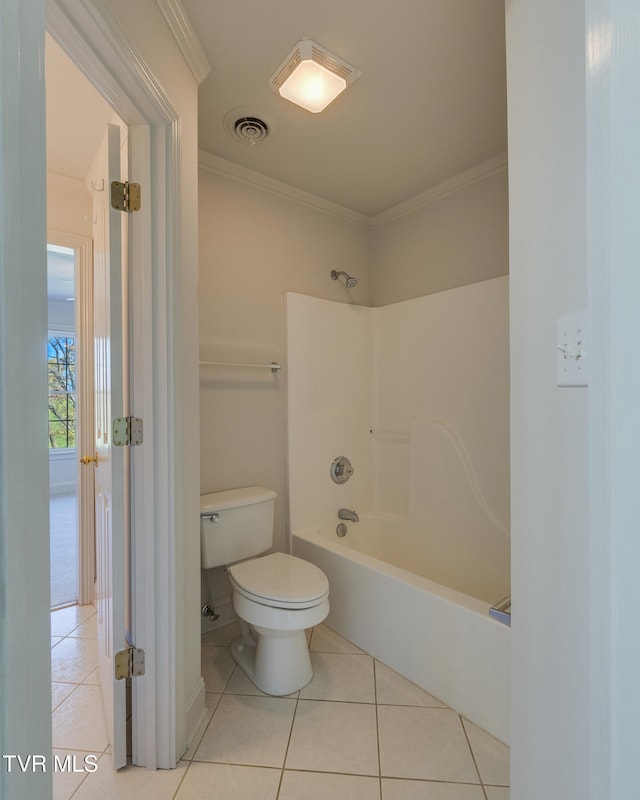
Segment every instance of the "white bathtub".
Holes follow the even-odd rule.
[[[292,553],[315,564],[327,574],[330,586],[330,613],[325,624],[430,693],[503,742],[509,744],[510,656],[510,628],[488,616],[488,604],[353,548],[358,539],[376,541],[376,536],[362,536],[366,526],[358,527],[348,523],[349,532],[344,540],[337,537],[334,531],[321,533],[317,530],[295,531],[292,537]],[[382,537],[377,538],[382,549]]]

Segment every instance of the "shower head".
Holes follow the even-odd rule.
[[[337,272],[334,268],[330,273],[332,280],[338,280],[339,276],[343,276],[345,280],[345,286],[350,289],[355,287],[358,283],[358,279],[353,277],[342,271]]]

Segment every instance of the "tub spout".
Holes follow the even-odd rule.
[[[359,518],[357,513],[353,510],[348,509],[344,508],[340,508],[338,512],[338,517],[343,520],[348,520],[354,522],[359,522]]]

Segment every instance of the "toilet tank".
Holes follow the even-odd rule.
[[[207,569],[224,565],[255,556],[266,551],[272,546],[274,511],[276,493],[272,490],[258,486],[252,486],[207,494],[200,497],[201,556],[202,568]]]

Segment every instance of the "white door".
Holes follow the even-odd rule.
[[[106,138],[97,161],[99,174],[93,177],[94,201],[94,344],[95,444],[97,459],[95,473],[96,568],[96,602],[98,621],[99,668],[105,713],[114,769],[126,765],[126,711],[125,680],[115,680],[114,661],[115,653],[127,647],[125,611],[129,588],[125,579],[125,560],[128,547],[129,512],[128,507],[126,447],[113,446],[112,435],[113,419],[126,414],[126,338],[124,334],[123,289],[126,285],[123,275],[127,265],[123,260],[123,230],[127,215],[110,207],[110,182],[122,179],[120,168],[120,126],[109,124]]]

